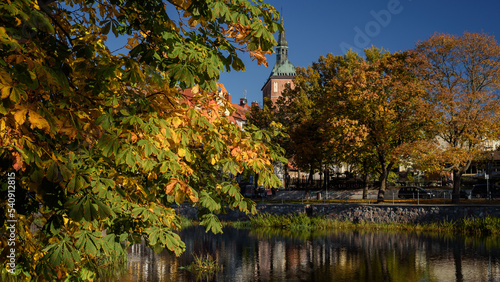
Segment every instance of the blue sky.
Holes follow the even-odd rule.
[[[366,47],[373,46],[386,49],[392,52],[414,48],[415,42],[425,40],[435,32],[460,35],[465,31],[474,32],[483,32],[494,36],[500,42],[500,1],[496,0],[337,0],[330,1],[266,0],[282,12],[289,49],[289,59],[296,66],[307,66],[316,61],[320,56],[330,53],[341,55],[349,48],[359,51]],[[267,80],[275,62],[275,54],[268,56],[269,67],[259,66],[246,55],[241,56],[246,65],[246,72],[221,73],[221,81],[232,96],[232,102],[239,102],[245,92],[249,103],[255,101],[262,105],[262,87]]]

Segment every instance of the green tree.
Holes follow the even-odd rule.
[[[261,173],[260,181],[271,187],[279,187],[279,181],[272,173],[272,162],[279,154],[263,142],[272,137],[270,131],[242,131],[228,120],[225,107],[213,93],[225,87],[217,82],[221,71],[242,70],[244,65],[237,55],[238,51],[246,52],[260,63],[266,64],[265,56],[276,43],[272,34],[280,28],[277,10],[261,1],[196,1],[186,0],[154,1],[115,0],[109,1],[38,1],[18,0],[0,2],[0,156],[2,183],[0,206],[2,233],[7,231],[6,219],[16,219],[16,279],[28,279],[41,276],[48,280],[59,279],[95,280],[99,275],[101,266],[126,257],[125,247],[146,238],[149,245],[158,251],[165,248],[177,254],[184,250],[184,245],[175,231],[181,226],[172,205],[187,201],[199,207],[201,223],[209,230],[221,233],[221,225],[216,216],[227,208],[255,213],[255,203],[243,197],[231,176],[248,169]],[[128,38],[126,49],[112,51],[107,48],[107,36]],[[7,191],[15,187],[15,204],[9,203]],[[10,268],[1,268],[2,280],[8,279]],[[189,87],[194,97],[183,96],[181,90]],[[6,176],[14,174],[16,185],[10,185]],[[5,216],[10,208],[16,208],[17,214]],[[6,266],[6,255],[2,252],[1,263]],[[2,246],[9,244],[2,238]]]
[[[481,157],[485,150],[485,141],[498,140],[500,105],[499,101],[500,69],[500,46],[495,40],[493,36],[481,33],[470,33],[466,32],[460,36],[441,34],[435,34],[425,41],[417,43],[415,51],[424,56],[427,63],[421,66],[420,70],[429,83],[428,91],[429,93],[427,110],[431,116],[433,122],[429,132],[432,139],[419,145],[421,154],[414,159],[426,166],[453,171],[453,203],[459,202],[461,177],[469,167],[472,161]]]

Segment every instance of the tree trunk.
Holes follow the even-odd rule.
[[[328,189],[330,174],[330,173],[329,169],[325,169],[324,182],[324,188],[327,189]]]
[[[368,191],[368,174],[363,174],[362,176],[364,188],[363,189],[363,199],[367,199]]]
[[[378,203],[383,202],[385,198],[386,184],[388,176],[388,170],[386,166],[384,166],[386,165],[382,166],[382,172],[379,178],[380,184],[377,200]]]
[[[455,270],[456,280],[457,282],[461,282],[465,280],[464,279],[462,264],[462,255],[461,246],[458,246],[456,242],[455,245],[453,248],[453,255],[455,266]]]
[[[285,172],[284,185],[284,189],[287,190],[289,189],[290,183],[290,177],[288,169],[288,165],[287,163],[284,167]]]
[[[314,170],[311,166],[308,178],[308,182],[307,180],[308,184],[307,184],[308,186],[308,190],[310,190],[313,185],[312,186],[313,182],[313,176]]]
[[[390,169],[391,169],[393,164],[391,161],[388,165],[384,154],[380,153],[379,154],[379,159],[381,167],[381,174],[379,179],[380,181],[380,186],[378,195],[377,199],[377,203],[384,202],[385,197],[386,185],[388,178]]]
[[[460,201],[460,195],[461,181],[461,177],[463,173],[463,170],[459,169],[454,169],[453,172],[453,186],[452,203],[454,204],[458,204]]]

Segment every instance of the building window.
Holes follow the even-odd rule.
[[[274,91],[275,93],[278,92],[278,82],[274,82],[273,87],[274,85]]]

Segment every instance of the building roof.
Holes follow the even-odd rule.
[[[270,77],[275,76],[295,76],[296,74],[295,66],[289,61],[288,56],[288,44],[286,38],[285,31],[279,33],[278,44],[276,48],[276,62],[270,75]],[[281,18],[281,23],[283,26],[283,18]]]
[[[251,108],[250,106],[246,105],[242,106],[238,104],[232,103],[232,106],[236,109],[233,113],[230,118],[232,120],[236,120],[245,121],[247,120],[246,115],[246,113],[250,112]]]

